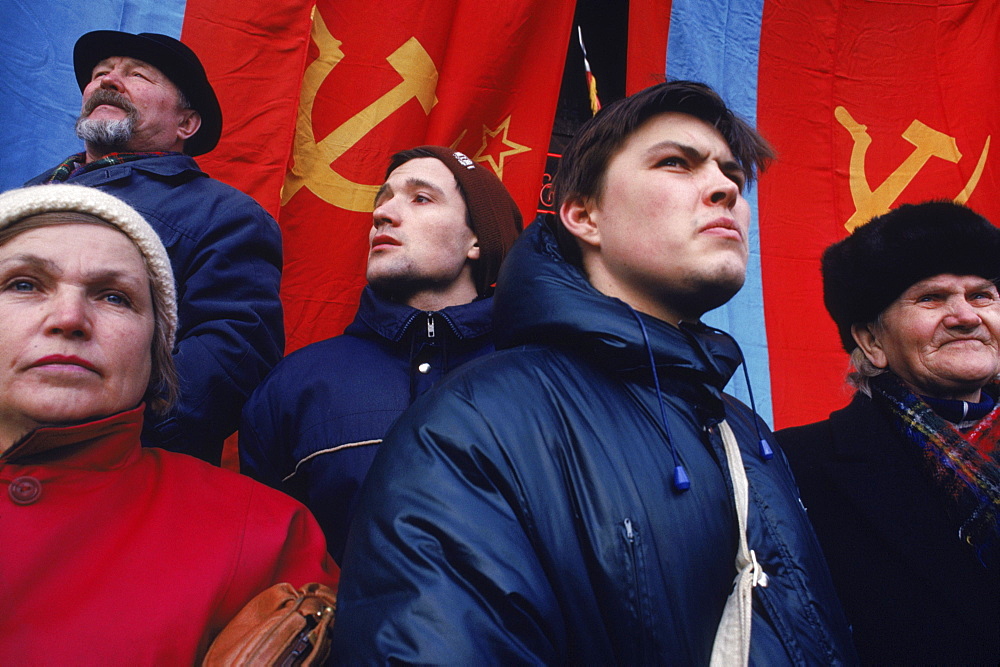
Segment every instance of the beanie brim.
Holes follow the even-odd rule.
[[[159,294],[168,311],[164,314],[168,329],[166,333],[169,347],[173,349],[178,321],[174,278],[168,254],[156,232],[136,210],[116,197],[97,189],[78,185],[54,183],[11,190],[0,194],[0,231],[27,217],[51,212],[76,212],[88,214],[114,226],[131,240],[142,256],[151,274],[151,285]]]

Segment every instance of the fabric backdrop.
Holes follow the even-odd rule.
[[[266,4],[233,0],[36,0],[3,0],[0,133],[3,143],[0,190],[16,186],[80,148],[71,128],[81,100],[71,69],[72,44],[81,33],[95,29],[161,32],[182,38],[200,54],[221,98],[227,128],[218,149],[198,160],[211,175],[249,192],[276,216],[283,229],[286,259],[283,287],[289,350],[338,333],[353,315],[362,282],[371,199],[390,152],[425,142],[451,145],[493,168],[514,193],[527,221],[534,215],[573,15],[574,1],[382,0],[272,0]],[[629,11],[627,88],[630,93],[666,77],[703,79],[772,141],[780,158],[749,194],[754,216],[747,284],[734,300],[705,319],[736,336],[745,352],[757,409],[774,427],[819,420],[849,399],[843,381],[847,360],[822,304],[818,259],[822,250],[865,219],[896,204],[942,197],[966,202],[994,221],[1000,221],[1000,180],[994,136],[1000,134],[1000,3],[971,0],[630,0]],[[740,376],[731,387],[746,402],[750,397]]]

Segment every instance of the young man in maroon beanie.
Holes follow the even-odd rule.
[[[326,534],[331,555],[340,558],[358,490],[387,429],[410,404],[451,369],[493,350],[492,329],[492,293],[499,266],[522,226],[521,215],[503,184],[488,168],[453,150],[435,146],[424,146],[394,154],[375,201],[366,276],[367,280],[357,315],[343,334],[305,347],[282,360],[246,403],[240,428],[241,471],[298,498],[313,510]]]

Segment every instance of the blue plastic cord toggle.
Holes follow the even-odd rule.
[[[761,458],[765,460],[772,460],[774,453],[768,442],[763,437],[759,441],[759,450]]]
[[[690,481],[684,468],[681,464],[675,465],[673,476],[673,485],[676,490],[683,491],[690,489]]]

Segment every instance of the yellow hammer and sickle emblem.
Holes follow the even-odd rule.
[[[419,102],[425,114],[429,114],[437,102],[435,94],[439,74],[429,55],[416,38],[411,38],[385,59],[403,77],[400,83],[341,125],[320,141],[316,141],[312,125],[313,107],[318,90],[332,70],[345,57],[340,47],[342,43],[330,34],[321,16],[316,12],[311,36],[319,50],[319,55],[306,69],[303,77],[293,149],[294,162],[286,177],[280,202],[283,206],[304,186],[330,205],[356,212],[371,212],[378,185],[356,183],[342,176],[330,165],[395,111],[414,98]]]
[[[896,199],[930,158],[935,156],[957,164],[962,156],[953,137],[938,131],[915,119],[902,134],[903,139],[914,145],[914,151],[873,191],[869,185],[865,171],[865,157],[872,140],[865,125],[858,123],[843,106],[835,108],[835,118],[852,136],[854,143],[851,154],[849,178],[850,188],[856,211],[845,223],[845,228],[851,232],[875,216],[885,213]],[[953,200],[963,205],[972,194],[982,174],[988,153],[991,137],[988,136],[976,167],[965,187]]]

